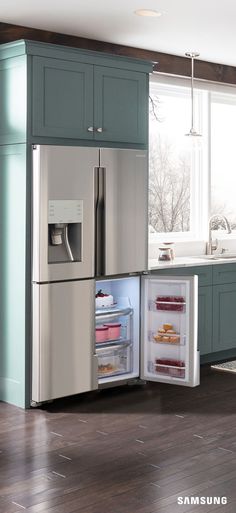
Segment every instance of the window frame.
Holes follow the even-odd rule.
[[[196,196],[194,198],[191,190],[191,207],[192,215],[191,228],[189,232],[169,232],[149,233],[149,243],[151,244],[171,241],[176,242],[202,241],[208,239],[208,226],[211,208],[211,175],[212,171],[211,166],[211,104],[212,100],[216,101],[219,97],[219,102],[231,103],[234,98],[236,103],[236,87],[231,85],[223,84],[217,84],[201,80],[194,80],[194,94],[195,106],[194,104],[196,124],[200,132],[204,134],[204,138],[202,142],[202,148],[199,152],[194,149],[194,154],[195,164],[192,168],[192,180],[195,185]],[[175,77],[159,73],[155,73],[151,78],[150,83],[150,95],[153,89],[158,96],[158,91],[162,90],[166,96],[174,92],[176,97],[181,96],[186,96],[187,90],[190,95],[190,78]],[[222,239],[228,237],[223,230],[215,230],[214,235]],[[201,158],[200,163],[196,174],[196,158]],[[233,234],[236,234],[236,230],[233,230]],[[181,86],[182,92],[179,91]]]

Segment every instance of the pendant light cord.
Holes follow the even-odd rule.
[[[191,126],[190,130],[188,134],[185,135],[189,136],[202,136],[195,130],[194,125],[194,59],[199,56],[199,53],[195,52],[186,52],[185,55],[186,57],[191,58]]]
[[[191,130],[194,130],[194,93],[193,89],[194,73],[194,58],[195,57],[191,56]]]

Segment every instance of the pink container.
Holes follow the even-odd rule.
[[[111,340],[115,340],[120,338],[121,332],[121,323],[108,323],[103,325],[108,328],[108,339]]]
[[[108,327],[104,326],[97,326],[96,329],[96,343],[100,343],[105,342],[109,339],[109,332]]]

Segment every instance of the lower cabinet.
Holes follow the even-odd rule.
[[[199,287],[198,296],[198,348],[200,351],[200,355],[211,353],[213,351],[212,346],[212,310],[213,312],[212,303],[212,286],[205,286],[203,287]]]
[[[235,354],[236,352],[236,283],[226,283],[213,286],[213,325],[212,348],[212,352],[224,351],[235,348]]]

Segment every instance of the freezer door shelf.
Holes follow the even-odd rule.
[[[148,340],[150,343],[159,344],[169,345],[175,347],[185,346],[186,342],[186,336],[187,335],[176,332],[172,334],[168,333],[161,333],[157,331],[157,332],[150,330],[148,334]]]
[[[161,359],[158,363],[149,362],[148,369],[152,375],[154,373],[153,372],[158,375],[175,378],[185,379],[185,375],[186,371],[185,362],[180,360],[179,364],[179,366],[177,362],[173,361],[173,364],[161,363]]]
[[[167,297],[162,299],[158,298],[154,301],[153,300],[149,300],[148,305],[149,310],[152,311],[159,313],[160,312],[176,313],[177,312],[181,313],[185,313],[185,308],[186,304],[183,297],[177,298],[179,297],[171,298],[171,296],[167,296]]]

